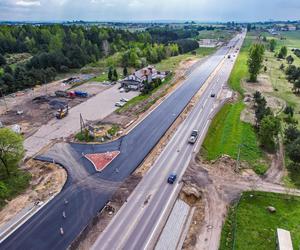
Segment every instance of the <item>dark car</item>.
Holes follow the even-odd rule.
[[[213,92],[211,95],[212,99],[213,98],[216,96]]]
[[[170,184],[172,184],[176,181],[177,175],[175,174],[171,174],[168,178],[167,182]]]

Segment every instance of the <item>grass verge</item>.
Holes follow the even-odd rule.
[[[208,160],[214,160],[225,154],[230,156],[234,159],[237,159],[239,150],[240,147],[240,159],[249,163],[257,174],[264,174],[267,168],[260,160],[262,157],[262,153],[258,145],[255,132],[251,124],[244,122],[240,120],[240,115],[245,105],[241,102],[233,104],[226,104],[214,118],[211,125],[202,147],[201,154]]]
[[[248,250],[255,250],[276,249],[276,229],[279,228],[285,229],[290,231],[294,247],[294,249],[298,249],[300,242],[300,198],[285,194],[281,194],[258,192],[244,192],[238,204],[237,204],[231,209],[222,230],[222,236],[219,250],[235,249]],[[270,206],[276,207],[276,213],[270,213],[266,208]]]

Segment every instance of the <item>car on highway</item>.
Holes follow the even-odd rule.
[[[213,98],[217,95],[213,93],[211,95],[212,99]]]
[[[199,132],[197,131],[199,130],[193,130],[189,138],[188,142],[191,144],[193,144],[197,141]]]
[[[123,102],[116,102],[115,105],[117,107],[122,107],[126,104]]]
[[[129,101],[129,100],[125,98],[121,98],[120,101],[121,102],[125,102],[125,103]]]
[[[167,180],[168,183],[170,184],[174,184],[175,180],[176,182],[177,175],[175,174],[170,174]]]

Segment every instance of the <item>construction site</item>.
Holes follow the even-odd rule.
[[[86,82],[94,76],[90,75],[81,75],[71,78],[53,82],[42,86],[38,86],[34,89],[30,89],[7,96],[1,98],[0,103],[0,112],[1,116],[0,125],[10,127],[16,132],[23,134],[26,139],[33,134],[43,125],[48,123],[51,119],[56,118],[61,119],[68,115],[69,109],[83,102],[110,87],[109,86],[90,81],[91,82]]]

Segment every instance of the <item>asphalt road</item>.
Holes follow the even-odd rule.
[[[105,205],[112,196],[116,189],[140,164],[184,109],[194,95],[199,90],[206,80],[224,58],[228,51],[228,47],[222,47],[213,55],[198,67],[192,71],[182,86],[177,89],[161,104],[127,135],[114,142],[102,145],[57,144],[46,154],[40,157],[41,160],[50,161],[54,161],[65,167],[68,172],[68,179],[61,193],[52,200],[8,238],[0,244],[0,249],[66,249],[70,244],[92,219]],[[95,172],[94,168],[90,162],[82,156],[86,153],[93,153],[106,152],[111,150],[118,150],[121,152],[115,160],[101,173]],[[186,149],[181,149],[180,154],[187,155]],[[170,190],[173,188],[167,185],[164,189]],[[159,186],[152,182],[152,188]],[[59,234],[62,226],[64,234]],[[66,212],[66,219],[61,215]],[[165,199],[165,196],[156,199]]]
[[[216,73],[203,95],[190,114],[184,122],[180,126],[164,150],[129,198],[127,203],[121,209],[107,228],[99,237],[92,249],[134,249],[138,250],[143,249],[153,249],[162,227],[168,216],[168,206],[172,206],[173,198],[177,193],[179,186],[178,180],[174,185],[167,184],[167,178],[170,173],[176,173],[180,180],[186,169],[191,159],[196,145],[191,145],[187,141],[192,130],[196,129],[200,131],[200,140],[204,139],[207,126],[209,121],[212,117],[214,109],[217,107],[220,100],[211,97],[211,93],[220,94],[223,87],[225,87],[236,58],[235,52],[235,48],[229,52],[231,59],[225,58],[223,64]],[[244,35],[240,35],[230,42],[229,46],[234,46],[240,47],[243,41]]]

